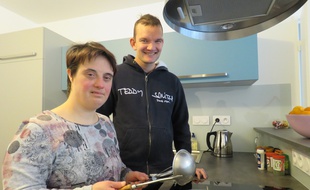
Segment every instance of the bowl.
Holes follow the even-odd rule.
[[[294,130],[299,134],[307,138],[310,138],[310,115],[294,114],[289,114],[287,115],[286,116],[287,120],[290,125],[293,129]]]

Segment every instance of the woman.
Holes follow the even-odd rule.
[[[113,54],[100,44],[93,42],[74,45],[67,51],[68,98],[63,104],[51,110],[47,110],[23,122],[10,145],[6,154],[3,167],[3,189],[21,189],[25,190],[46,189],[68,189],[101,190],[118,189],[131,182],[148,180],[148,176],[144,173],[133,171],[126,167],[120,158],[118,142],[113,124],[106,116],[96,113],[96,109],[103,105],[109,96],[113,77],[116,71],[116,62]]]

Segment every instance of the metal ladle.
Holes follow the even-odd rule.
[[[148,185],[154,183],[170,180],[175,180],[178,184],[182,186],[188,183],[193,180],[195,174],[196,166],[195,162],[193,158],[189,152],[183,149],[181,149],[175,154],[172,167],[172,170],[165,173],[166,175],[168,174],[172,174],[172,176],[158,179],[142,183],[136,184],[129,184],[121,188],[120,190],[130,190],[135,189],[142,186]],[[159,176],[161,175],[156,175]]]

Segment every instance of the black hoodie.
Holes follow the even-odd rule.
[[[133,170],[144,172],[148,174],[158,173],[172,165],[174,155],[172,150],[173,142],[176,150],[185,149],[191,153],[190,132],[188,122],[188,109],[183,88],[179,80],[174,74],[170,73],[163,62],[159,62],[156,68],[148,74],[135,62],[133,56],[129,55],[124,57],[123,64],[118,65],[116,74],[113,79],[113,84],[110,96],[106,103],[102,107],[98,109],[98,112],[108,116],[113,113],[113,122],[115,126],[120,147],[120,153],[122,160],[127,166]]]

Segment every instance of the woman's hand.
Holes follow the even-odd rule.
[[[121,188],[125,186],[126,184],[126,182],[124,181],[121,182],[107,181],[96,182],[92,187],[92,190],[116,190]]]
[[[131,171],[127,173],[125,179],[127,184],[137,184],[142,183],[149,180],[149,178],[147,174],[141,172],[135,171]],[[143,186],[138,188],[136,189],[139,190],[146,187],[147,186]]]
[[[125,187],[127,182],[127,184],[137,184],[141,182],[147,181],[149,179],[147,175],[144,173],[139,172],[135,171],[131,171],[126,174],[126,181],[119,182],[109,181],[103,181],[95,183],[92,187],[92,190],[117,190]],[[137,190],[144,188],[146,186],[142,186],[144,187],[137,188]],[[126,189],[130,189],[129,185]]]

